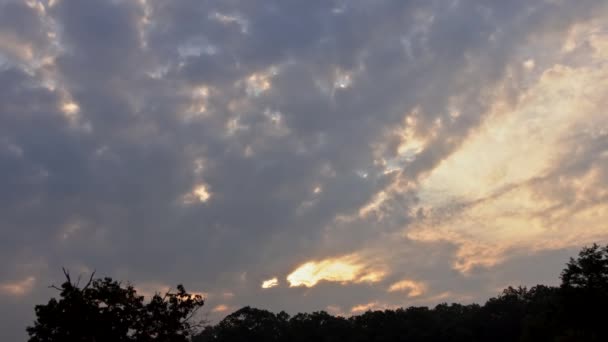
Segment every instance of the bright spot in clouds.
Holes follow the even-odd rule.
[[[279,284],[278,278],[276,277],[269,279],[262,282],[261,287],[261,288],[266,289],[278,286]]]
[[[210,198],[211,194],[208,190],[206,184],[200,184],[195,186],[193,190],[189,193],[183,196],[182,201],[185,204],[203,203],[207,202]]]
[[[387,291],[392,292],[407,292],[407,297],[416,297],[421,295],[426,292],[426,286],[424,283],[405,279],[407,280],[402,280],[392,284]]]
[[[352,84],[352,74],[348,72],[345,72],[340,70],[336,70],[335,72],[334,83],[334,87],[336,88],[340,88],[342,89],[350,87]]]
[[[206,186],[204,185],[198,185],[193,192],[200,202],[205,202],[210,198],[210,194],[207,190]]]
[[[70,101],[68,102],[66,102],[61,105],[61,108],[64,113],[69,116],[77,114],[79,112],[80,108],[78,104],[74,102]]]
[[[276,68],[272,67],[268,69],[268,70],[251,74],[245,81],[246,87],[246,93],[251,96],[258,96],[271,88],[271,78],[278,73]]]
[[[365,282],[374,283],[383,279],[385,274],[383,271],[371,270],[355,256],[346,256],[337,258],[331,258],[319,261],[312,261],[305,263],[298,267],[286,277],[291,287],[295,287],[299,286],[312,287],[321,281],[336,282],[345,284],[348,283],[360,283]]]

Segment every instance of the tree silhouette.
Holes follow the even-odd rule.
[[[433,308],[413,307],[379,311],[369,311],[357,316],[345,317],[333,316],[325,312],[299,313],[291,317],[285,312],[275,313],[246,306],[227,316],[217,324],[207,326],[198,334],[193,335],[192,314],[204,304],[201,296],[191,296],[179,285],[176,293],[168,293],[164,296],[156,295],[146,304],[131,285],[123,286],[110,278],[92,279],[83,287],[72,283],[66,271],[67,281],[59,288],[61,300],[51,299],[48,304],[35,307],[37,319],[33,327],[28,328],[31,342],[113,341],[177,341],[208,342],[305,342],[309,341],[332,342],[388,342],[396,341],[419,342],[582,342],[608,342],[605,311],[608,306],[608,246],[593,245],[582,249],[578,256],[569,260],[561,274],[561,286],[508,287],[495,298],[491,298],[483,305],[473,304],[467,305],[442,303]]]
[[[218,340],[225,341],[245,342],[266,341],[270,342],[284,340],[284,334],[289,316],[284,311],[276,315],[268,311],[248,307],[244,307],[229,315],[225,318],[215,327],[209,327],[204,330],[200,336],[194,339],[195,342],[212,341]]]
[[[171,342],[189,341],[189,337],[194,331],[197,325],[192,323],[193,314],[205,303],[201,296],[188,294],[182,285],[177,285],[177,292],[168,292],[163,295],[155,294],[148,303],[144,303],[144,297],[137,295],[135,288],[131,285],[122,286],[122,284],[109,278],[94,279],[94,272],[84,287],[79,287],[78,282],[73,283],[68,272],[64,269],[66,280],[60,287],[51,286],[60,291],[60,300],[53,298],[45,305],[35,306],[36,320],[33,326],[27,328],[30,342],[114,342],[131,341],[146,342],[150,341]]]
[[[586,247],[581,250],[577,259],[571,258],[561,276],[562,282],[562,286],[567,287],[592,289],[605,291],[608,290],[608,246],[602,247],[594,243],[591,247]]]
[[[571,258],[561,275],[562,282],[561,287],[561,301],[565,319],[562,323],[568,328],[563,333],[565,341],[608,341],[608,331],[605,327],[606,323],[606,309],[608,305],[608,245],[604,247],[595,244],[590,247],[583,248],[576,259]]]
[[[215,326],[209,326],[199,335],[194,337],[193,342],[276,341],[295,342],[313,341],[332,342],[337,341],[368,342],[400,341],[415,342],[485,342],[489,341],[518,342],[575,342],[608,341],[605,312],[608,305],[608,247],[593,246],[582,249],[577,258],[571,258],[561,275],[562,283],[560,287],[537,285],[530,288],[522,287],[508,287],[498,296],[490,299],[483,305],[440,304],[432,308],[422,307],[368,312],[347,318],[332,316],[325,312],[299,313],[288,319],[285,313],[275,315],[268,311],[246,307],[231,314]]]

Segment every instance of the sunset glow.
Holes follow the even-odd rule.
[[[63,281],[63,267],[82,283],[93,272],[132,284],[146,299],[182,284],[192,293],[205,294],[205,308],[199,313],[214,324],[244,306],[288,313],[325,311],[346,316],[382,309],[456,302],[482,303],[508,286],[558,285],[561,268],[581,247],[608,241],[608,0],[432,1],[164,1],[0,0],[0,261],[0,322],[6,322],[0,341],[26,341],[24,326],[33,319],[35,305]]]
[[[410,280],[401,280],[391,285],[388,290],[390,292],[406,292],[408,297],[416,297],[421,295],[426,292],[426,285],[423,283],[417,282]]]
[[[312,287],[316,285],[321,281],[336,282],[346,284],[346,283],[379,282],[384,276],[384,272],[367,270],[365,265],[357,261],[357,258],[352,256],[344,256],[346,257],[335,258],[308,262],[298,267],[286,277],[291,287],[303,286],[308,287]]]
[[[263,281],[261,286],[263,289],[267,289],[278,286],[279,284],[278,278],[274,277],[274,278]]]

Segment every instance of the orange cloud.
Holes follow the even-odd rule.
[[[330,258],[319,261],[312,261],[302,264],[286,277],[291,287],[303,286],[308,287],[312,287],[321,281],[337,282],[345,284],[348,283],[361,283],[365,282],[374,283],[383,279],[386,273],[385,271],[374,269],[362,262],[358,256],[351,255],[335,258]]]
[[[227,305],[221,304],[216,306],[212,309],[212,312],[218,313],[223,312],[225,312],[229,310],[229,307]]]
[[[360,313],[366,312],[367,311],[382,310],[393,309],[397,307],[395,306],[379,303],[378,301],[374,301],[372,302],[366,303],[353,306],[351,309],[351,313],[355,314]]]
[[[608,231],[604,224],[608,218],[608,208],[605,176],[608,157],[588,148],[589,143],[606,134],[605,110],[608,88],[608,73],[606,47],[608,43],[608,35],[592,26],[583,25],[567,40],[568,50],[575,49],[578,45],[591,47],[594,53],[585,54],[578,65],[556,64],[538,72],[538,78],[519,95],[517,102],[506,106],[507,101],[498,96],[494,98],[495,104],[480,127],[470,135],[458,150],[448,157],[421,182],[419,188],[420,208],[424,213],[424,219],[409,225],[405,234],[409,239],[424,242],[447,242],[458,246],[452,268],[466,274],[476,267],[494,267],[515,254],[578,246],[607,239]],[[567,169],[569,164],[578,162],[576,172]]]
[[[31,292],[35,283],[36,277],[30,276],[20,281],[0,283],[0,293],[2,293],[14,296],[22,296]]]
[[[388,288],[388,292],[407,292],[407,297],[416,297],[421,295],[425,293],[428,287],[424,283],[406,279],[399,281],[394,283]]]

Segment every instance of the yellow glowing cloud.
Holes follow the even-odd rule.
[[[36,278],[31,276],[20,281],[0,283],[0,293],[3,293],[14,296],[22,296],[32,291]]]
[[[208,190],[206,184],[197,184],[190,193],[188,193],[182,197],[182,203],[186,204],[203,203],[207,202],[211,198],[211,194]]]
[[[78,113],[79,112],[79,108],[78,104],[72,101],[69,101],[62,104],[61,109],[66,115],[70,116]]]
[[[386,273],[381,270],[369,270],[369,266],[360,261],[358,257],[350,255],[337,258],[331,258],[319,261],[310,261],[300,266],[287,276],[287,280],[291,287],[303,286],[308,287],[312,287],[321,281],[337,282],[345,284],[348,283],[358,283],[367,282],[374,283],[383,279]]]
[[[279,285],[279,282],[277,277],[276,277],[269,279],[262,282],[261,287],[261,288],[266,289],[275,287]]]
[[[335,282],[346,282],[353,281],[361,270],[361,266],[338,260],[327,260],[319,262],[309,262],[302,265],[286,277],[291,286],[302,286],[311,287],[316,285],[319,281],[324,280]]]
[[[351,308],[351,313],[353,314],[357,314],[362,313],[367,311],[382,310],[393,309],[397,306],[384,304],[377,301],[372,301],[372,302],[356,305]]]
[[[421,295],[425,293],[427,288],[425,284],[421,282],[417,282],[412,280],[405,279],[392,284],[387,291],[392,292],[407,292],[407,297],[416,297]]]
[[[247,80],[247,89],[248,93],[254,94],[258,94],[271,88],[271,84],[268,76],[263,74],[252,74]]]
[[[364,274],[359,277],[356,282],[359,283],[367,282],[370,283],[375,283],[380,281],[386,276],[386,272],[384,271],[371,271],[369,272]]]
[[[408,238],[420,241],[446,241],[459,246],[453,268],[465,273],[477,266],[490,267],[502,262],[514,251],[534,251],[579,245],[608,238],[608,231],[604,225],[608,218],[608,207],[605,177],[608,158],[601,155],[595,156],[589,169],[573,176],[562,170],[564,162],[577,157],[575,150],[579,137],[601,136],[607,132],[605,105],[608,101],[608,55],[598,52],[608,45],[608,35],[601,36],[595,30],[588,37],[596,53],[587,56],[590,60],[575,67],[557,64],[542,72],[538,80],[522,93],[514,106],[504,106],[499,98],[485,123],[453,154],[439,165],[420,185],[421,208],[425,213],[426,219],[411,225],[406,233]]]
[[[505,186],[525,181],[540,175],[550,167],[561,151],[562,141],[577,128],[577,124],[606,115],[598,106],[605,101],[605,96],[608,85],[608,70],[607,66],[573,68],[562,65],[555,65],[543,73],[537,84],[521,95],[521,101],[514,109],[502,106],[499,98],[489,118],[480,128],[478,132],[465,142],[461,149],[441,164],[423,184],[425,188],[422,195],[427,196],[433,192],[440,192],[472,199],[484,197]]]
[[[363,312],[371,310],[378,307],[378,302],[369,302],[371,303],[362,304],[354,306],[351,308],[351,312],[354,313]]]
[[[268,90],[272,87],[272,78],[278,74],[278,68],[273,66],[265,70],[258,71],[251,74],[246,78],[237,82],[237,86],[241,85],[245,86],[246,93],[250,96],[257,96]]]
[[[197,198],[200,202],[205,202],[210,198],[210,194],[207,190],[206,186],[204,185],[199,185],[194,189],[193,193]]]
[[[81,110],[80,105],[74,100],[72,95],[65,89],[57,86],[56,92],[61,96],[61,101],[58,105],[58,109],[62,112],[64,117],[72,127],[77,129],[81,129],[87,132],[90,132],[92,128],[90,123],[82,121]],[[56,80],[52,80],[53,76],[49,76],[50,82],[48,86],[55,90],[56,84],[55,85]]]

